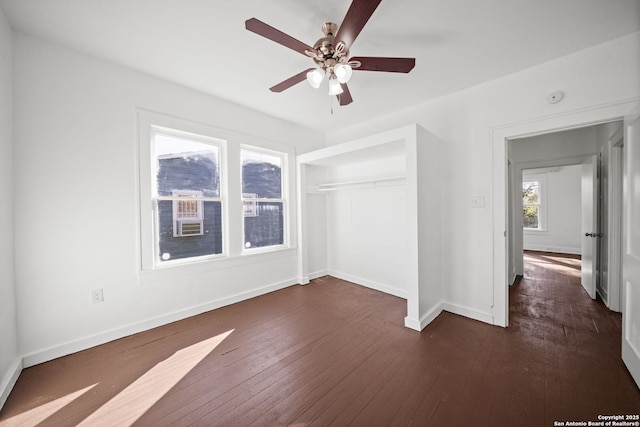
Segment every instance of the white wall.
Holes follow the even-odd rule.
[[[524,249],[529,250],[575,254],[581,254],[581,217],[582,213],[581,194],[581,166],[577,165],[559,167],[558,171],[542,173],[546,184],[545,193],[546,223],[543,231],[532,231],[524,230]],[[541,176],[533,169],[530,174],[523,175],[525,180],[531,176]]]
[[[363,284],[406,299],[408,286],[407,279],[407,195],[405,185],[399,185],[337,190],[328,194],[327,240],[329,273],[337,277]],[[405,155],[371,161],[355,163],[329,169],[328,182],[347,182],[384,177],[405,176]]]
[[[0,201],[0,222],[1,226],[0,239],[0,409],[3,404],[9,391],[17,377],[21,364],[18,351],[14,273],[13,240],[13,160],[12,137],[13,120],[12,109],[13,105],[12,84],[13,66],[12,31],[1,9],[0,10]]]
[[[502,324],[505,314],[505,304],[493,291],[504,286],[501,270],[494,274],[494,239],[498,240],[497,247],[506,246],[503,236],[504,229],[493,229],[506,215],[506,202],[494,212],[493,199],[501,200],[505,195],[494,194],[494,169],[499,170],[501,165],[494,165],[493,136],[502,129],[517,124],[550,117],[561,117],[568,113],[636,99],[640,96],[640,32],[600,45],[596,46],[500,79],[379,119],[328,135],[328,143],[334,144],[416,122],[431,132],[441,141],[442,177],[444,196],[442,200],[442,268],[443,300],[468,309],[480,317],[484,314],[492,315],[497,324]],[[546,103],[547,94],[560,88],[566,95],[562,102],[552,105]],[[473,208],[472,201],[475,196],[484,197],[484,208]],[[504,183],[505,177],[498,175],[495,179]],[[423,82],[420,84],[437,84],[437,82]]]
[[[598,145],[596,141],[596,125],[582,128],[517,139],[511,140],[511,153],[514,163],[523,164],[525,168],[537,164],[545,167],[550,162],[566,160],[572,163],[577,157],[588,156],[598,153]]]
[[[325,144],[321,135],[257,112],[24,35],[15,33],[15,157],[16,231],[15,253],[20,351],[29,365],[261,293],[296,283],[296,248],[275,253],[242,257],[226,262],[168,269],[150,274],[140,274],[136,121],[136,109],[143,109],[234,132],[239,136],[228,144],[244,142],[244,135],[295,147],[298,153],[317,148]],[[90,289],[103,288],[105,303],[90,304]]]
[[[305,258],[308,263],[306,270],[310,280],[319,277],[329,274],[328,260],[329,254],[327,243],[328,236],[327,232],[328,224],[327,205],[329,193],[316,191],[317,185],[328,182],[327,168],[319,166],[305,165],[305,176],[307,181],[306,196],[304,206],[307,223],[306,254]]]

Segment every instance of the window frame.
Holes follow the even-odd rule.
[[[227,140],[216,136],[216,132],[208,127],[181,120],[143,112],[138,112],[139,150],[138,162],[139,166],[140,224],[140,270],[145,271],[151,271],[228,257],[228,241],[229,227],[227,222],[228,214],[227,180],[227,158],[226,154]],[[221,202],[221,215],[222,249],[221,253],[167,260],[160,260],[159,217],[158,201],[173,201],[178,197],[170,196],[159,196],[157,185],[157,159],[154,149],[155,135],[164,135],[184,139],[217,147],[218,153],[218,172],[220,184],[218,197],[194,197],[204,207],[205,202]],[[175,235],[175,217],[174,219],[174,237]],[[203,215],[202,208],[199,215]]]
[[[524,227],[524,218],[522,218],[522,227],[524,232],[531,233],[539,233],[547,231],[547,220],[546,216],[547,210],[547,200],[546,175],[544,174],[523,173],[522,184],[526,182],[538,182],[538,193],[539,199],[537,204],[532,204],[538,206],[538,228]],[[522,204],[523,209],[526,207],[523,199]]]
[[[241,144],[239,148],[239,176],[241,203],[242,203],[241,234],[240,239],[242,251],[242,255],[249,255],[259,253],[278,251],[290,247],[290,233],[289,205],[290,201],[289,184],[289,153],[284,151],[280,151],[252,145]],[[281,174],[280,178],[281,186],[281,198],[259,198],[250,193],[243,193],[243,152],[246,151],[281,158]],[[245,212],[246,214],[245,204],[247,203],[257,206],[261,203],[282,203],[283,227],[283,243],[274,245],[247,248],[245,245]]]

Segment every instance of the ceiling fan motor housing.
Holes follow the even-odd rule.
[[[338,27],[335,23],[327,22],[322,25],[322,30],[325,35],[326,36],[316,41],[314,48],[316,55],[312,55],[316,64],[326,72],[333,75],[333,68],[339,63],[347,64],[348,50],[342,42],[335,43],[335,35],[337,32]]]

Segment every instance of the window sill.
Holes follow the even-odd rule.
[[[208,272],[239,267],[294,256],[297,254],[297,248],[283,246],[278,249],[271,248],[257,252],[245,253],[232,256],[223,256],[164,266],[156,266],[155,268],[147,270],[140,270],[138,273],[138,284],[153,283],[157,278],[168,279],[183,277],[187,275],[207,273]]]
[[[541,229],[530,229],[524,228],[523,230],[524,234],[529,234],[533,235],[540,234],[547,234],[548,232],[548,230],[543,228]]]
[[[240,256],[245,257],[249,257],[255,255],[260,255],[264,254],[281,252],[290,248],[285,245],[277,245],[278,246],[255,247],[257,248],[244,249]]]

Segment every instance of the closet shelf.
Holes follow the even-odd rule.
[[[373,179],[341,182],[329,183],[321,184],[317,186],[316,191],[323,192],[357,188],[373,188],[385,186],[401,185],[405,183],[406,177],[402,176],[398,176],[394,177],[378,178]]]

